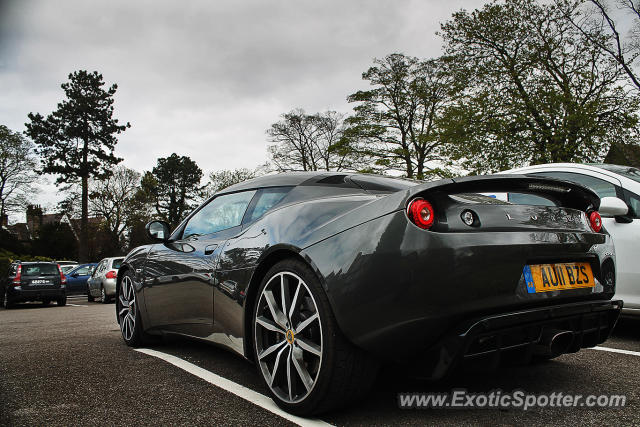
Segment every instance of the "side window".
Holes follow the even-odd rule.
[[[99,275],[103,269],[104,265],[104,261],[101,261],[96,268],[93,275],[94,277]]]
[[[625,190],[625,196],[628,205],[630,209],[628,215],[636,219],[640,218],[640,196]]]
[[[183,232],[183,238],[196,235],[202,235],[209,234],[240,225],[245,212],[256,191],[245,191],[220,196],[215,198],[192,216],[187,223]]]
[[[81,276],[86,275],[88,275],[90,272],[91,267],[89,266],[84,266],[77,270],[76,271],[75,273]]]
[[[589,188],[595,192],[600,198],[607,197],[617,197],[615,185],[609,182],[592,176],[568,172],[541,172],[532,174],[533,175],[545,176],[569,181],[580,184]]]
[[[262,190],[258,197],[258,198],[245,221],[245,223],[254,221],[260,218],[268,211],[282,200],[287,194],[290,191],[291,187],[286,187],[282,188],[275,188]]]

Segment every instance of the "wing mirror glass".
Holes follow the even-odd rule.
[[[164,221],[150,221],[146,226],[146,230],[148,235],[152,241],[157,241],[164,242],[168,240],[170,233],[170,227],[168,223]]]
[[[603,197],[600,201],[600,206],[598,210],[600,215],[610,217],[622,216],[627,215],[628,211],[628,207],[626,203],[622,200],[616,197]]]

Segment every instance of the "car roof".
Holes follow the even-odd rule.
[[[589,171],[598,175],[608,177],[617,181],[624,188],[640,191],[640,183],[613,171],[609,169],[598,167],[602,164],[558,163],[534,165],[513,169],[508,171],[500,172],[501,174],[506,173],[526,173],[530,171],[555,171],[560,168]]]
[[[310,185],[327,183],[328,184],[337,184],[341,177],[344,183],[344,178],[349,177],[368,182],[374,182],[382,180],[396,181],[399,185],[403,183],[407,186],[415,185],[419,182],[412,182],[398,178],[378,175],[360,174],[349,172],[319,171],[309,171],[305,172],[285,172],[257,177],[228,187],[215,194],[217,195],[245,190],[273,187],[288,186]]]
[[[57,265],[57,263],[56,262],[46,261],[15,261],[14,264],[26,265],[37,264],[52,264]]]

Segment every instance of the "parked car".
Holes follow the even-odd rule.
[[[503,176],[480,176],[419,183],[370,175],[310,172],[264,176],[228,187],[210,198],[186,218],[172,233],[166,222],[154,221],[146,226],[153,243],[130,251],[118,272],[116,315],[126,345],[141,346],[154,334],[171,333],[212,341],[235,351],[254,361],[268,391],[278,406],[298,415],[310,415],[346,405],[366,391],[375,379],[379,361],[394,361],[414,368],[435,379],[468,362],[493,366],[504,360],[530,361],[535,358],[550,358],[600,344],[607,338],[621,310],[621,301],[611,301],[615,288],[615,254],[610,236],[602,230],[597,209],[610,209],[593,191],[576,184],[541,177]],[[554,202],[553,206],[519,206],[477,194],[492,191],[534,194]]]
[[[98,263],[86,263],[88,264],[77,265],[65,274],[67,281],[67,295],[77,294],[84,295],[88,293],[88,287],[87,282]],[[64,266],[61,267],[64,273]]]
[[[116,283],[117,273],[124,258],[122,257],[113,257],[109,258],[106,258],[100,261],[87,282],[87,297],[89,302],[95,301],[95,298],[100,298],[101,302],[106,303],[110,302],[112,298],[116,295]]]
[[[2,282],[2,288],[0,288],[0,305],[8,309],[12,308],[16,303],[32,301],[41,301],[44,305],[48,305],[52,301],[56,301],[59,306],[66,306],[66,279],[59,265],[51,262],[15,262],[10,265],[7,275]]]
[[[552,177],[578,183],[591,188],[600,197],[614,198],[618,201],[619,209],[617,214],[602,215],[603,225],[614,241],[617,261],[617,272],[616,297],[624,301],[623,314],[640,316],[640,264],[637,257],[640,252],[640,170],[632,167],[604,164],[578,164],[556,163],[515,169],[506,173],[526,174],[534,176]]]

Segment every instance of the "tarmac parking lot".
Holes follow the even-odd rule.
[[[383,369],[370,395],[353,407],[312,420],[298,419],[279,412],[268,398],[253,365],[225,350],[197,342],[173,338],[151,347],[149,354],[131,349],[123,343],[115,318],[113,304],[88,303],[85,298],[69,298],[69,304],[64,307],[23,304],[12,310],[0,309],[0,425],[220,425],[319,425],[392,424],[396,425],[433,424],[475,425],[480,424],[581,425],[640,424],[640,386],[640,320],[622,319],[611,338],[598,350],[589,349],[548,362],[527,366],[507,367],[494,372],[455,375],[445,381],[431,382],[414,378],[393,367]],[[455,389],[466,389],[473,392],[510,391],[518,389],[537,394],[557,392],[591,395],[626,395],[626,406],[617,408],[553,407],[527,409],[399,409],[397,393],[448,393]]]

